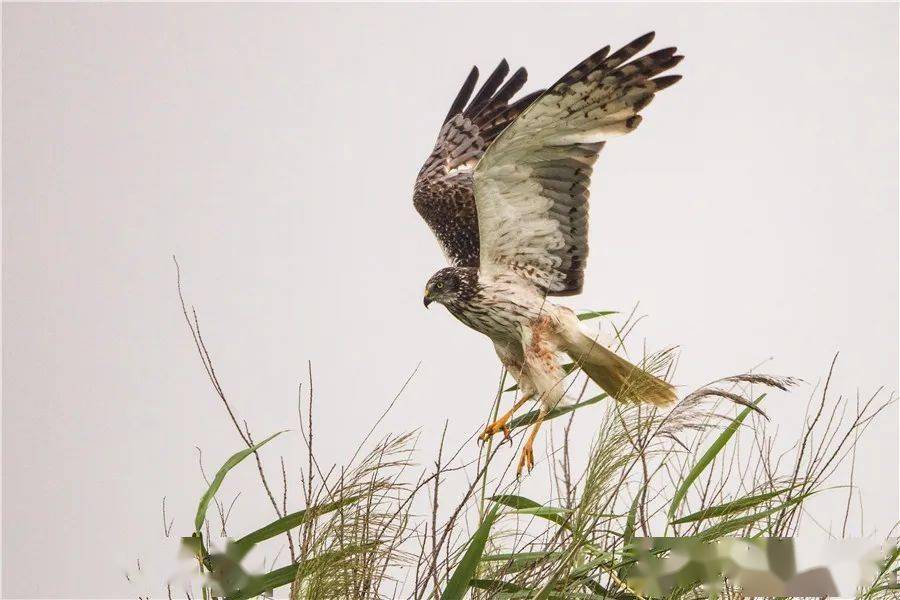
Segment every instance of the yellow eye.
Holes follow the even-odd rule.
[[[444,286],[443,282],[438,282],[436,286],[438,289],[442,289]]]

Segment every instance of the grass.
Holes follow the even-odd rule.
[[[847,492],[834,479],[838,466],[855,459],[855,447],[869,425],[895,398],[881,390],[854,405],[829,391],[834,361],[822,388],[809,401],[804,428],[789,451],[777,455],[764,403],[769,390],[795,390],[795,380],[752,373],[723,378],[690,393],[670,409],[620,404],[591,393],[584,377],[574,369],[567,380],[577,403],[554,410],[547,417],[561,428],[561,439],[549,436],[547,469],[552,491],[544,498],[522,496],[513,469],[518,452],[503,452],[493,440],[479,447],[471,440],[450,452],[442,440],[433,465],[415,465],[416,432],[391,434],[371,442],[375,426],[361,442],[346,465],[322,467],[314,448],[312,370],[299,408],[307,461],[297,482],[290,483],[282,460],[282,502],[277,500],[263,463],[267,438],[256,444],[246,423],[238,418],[217,378],[195,311],[186,306],[179,288],[185,319],[208,377],[243,445],[218,471],[199,503],[195,528],[184,541],[202,578],[199,595],[184,589],[184,597],[245,599],[273,592],[300,599],[439,598],[445,600],[503,598],[613,598],[625,600],[658,597],[640,576],[639,557],[670,555],[674,538],[704,539],[792,537],[807,514],[807,499],[819,494]],[[230,469],[252,456],[276,517],[219,548],[212,548],[210,520],[218,518],[223,532],[232,507],[219,499]],[[288,550],[287,564],[263,573],[247,573],[241,560],[258,545],[272,539],[284,539]],[[666,598],[706,598],[712,591],[726,598],[741,598],[739,587],[723,577],[711,587],[696,577],[681,582]],[[900,551],[893,551],[880,566],[876,579],[858,595],[869,600],[897,597],[893,572],[900,566]],[[577,413],[589,407],[604,412],[590,448],[574,448],[569,439]],[[668,351],[646,357],[642,366],[664,378],[672,377],[676,353]],[[514,445],[520,445],[535,411],[510,421]],[[503,372],[486,423],[513,389]],[[288,487],[300,489],[303,505],[290,512],[286,501]],[[446,498],[447,481],[453,478],[464,491],[459,498]],[[615,331],[623,340],[635,323],[632,312]],[[851,514],[849,493],[841,534],[845,534]],[[607,318],[614,312],[583,313],[582,319]],[[163,521],[168,533],[173,525],[164,512]]]

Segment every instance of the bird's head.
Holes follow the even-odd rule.
[[[426,285],[424,295],[424,304],[426,308],[433,302],[437,302],[446,306],[467,301],[473,297],[477,290],[477,270],[473,268],[455,267],[449,267],[440,270],[431,277]]]

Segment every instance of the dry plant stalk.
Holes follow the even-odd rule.
[[[561,444],[551,432],[546,462],[553,496],[539,502],[518,495],[513,466],[517,452],[501,454],[491,439],[468,459],[481,424],[453,451],[445,447],[446,422],[434,463],[424,470],[413,463],[417,434],[387,435],[365,450],[383,415],[358,445],[346,466],[322,468],[314,447],[314,395],[312,365],[308,367],[308,385],[298,390],[298,411],[307,460],[294,484],[282,457],[280,506],[267,479],[260,452],[253,452],[262,485],[280,521],[290,517],[288,489],[296,485],[308,513],[286,532],[290,563],[261,577],[246,575],[242,587],[226,590],[203,586],[200,596],[243,598],[275,581],[289,586],[292,600],[408,598],[458,600],[460,572],[470,566],[463,589],[471,598],[643,598],[628,583],[636,538],[669,535],[715,538],[727,535],[791,536],[798,530],[806,498],[824,489],[872,421],[895,400],[879,389],[847,415],[847,400],[829,395],[834,362],[816,403],[811,403],[802,437],[786,452],[776,456],[767,416],[759,404],[763,390],[789,391],[798,381],[751,372],[717,380],[686,396],[671,409],[603,401],[604,415],[581,471],[575,471],[580,453],[570,443],[575,411],[602,401],[603,395],[588,398],[589,381],[573,366],[565,384],[577,405],[552,411],[547,420],[561,419]],[[225,395],[202,336],[196,311],[184,302],[178,270],[178,292],[187,325],[210,382],[243,443],[250,449],[254,442],[246,422],[240,420]],[[638,366],[669,381],[678,361],[672,349],[643,357]],[[639,320],[633,310],[615,330],[620,347]],[[228,505],[213,497],[223,536],[237,496]],[[698,472],[698,458],[729,430],[736,430]],[[882,599],[891,562],[867,592],[867,599]],[[513,419],[513,445],[521,445],[531,414]],[[506,373],[502,373],[487,422],[496,417],[505,392]],[[451,478],[464,493],[453,501],[444,497]],[[674,591],[672,598],[699,598],[699,587]],[[718,412],[727,405],[735,405],[744,415],[736,419]],[[739,598],[741,592],[725,581],[723,597]],[[409,378],[384,412],[390,411],[409,383]],[[851,511],[849,498],[841,532],[845,532]],[[745,498],[761,498],[744,506],[734,504]],[[163,507],[166,532],[172,527]],[[685,487],[676,507],[671,501]]]

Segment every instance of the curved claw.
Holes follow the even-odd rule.
[[[503,441],[509,440],[512,445],[512,440],[510,430],[507,424],[513,415],[522,405],[533,397],[533,393],[527,393],[515,403],[511,409],[492,423],[487,426],[484,431],[478,438],[482,443],[487,441],[495,434],[502,431],[504,435]]]
[[[504,437],[503,441],[510,440],[511,443],[511,436],[510,431],[506,424],[506,422],[501,420],[487,426],[478,439],[480,443],[484,443],[491,439],[496,433],[503,432]]]
[[[490,429],[486,429],[478,438],[478,442],[479,446],[483,445],[485,443],[491,438],[493,434],[488,430]]]
[[[521,453],[517,468],[516,475],[517,479],[521,478],[523,468],[527,468],[528,472],[530,473],[534,467],[534,461],[533,450],[531,444],[526,444]]]

